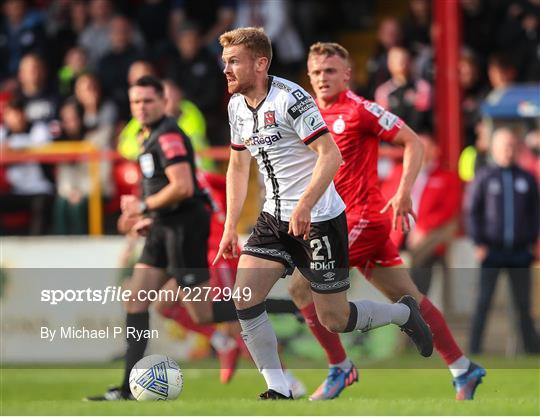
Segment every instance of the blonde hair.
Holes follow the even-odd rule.
[[[349,62],[349,53],[344,47],[337,43],[327,42],[318,42],[311,45],[308,56],[317,55],[324,55],[329,57],[332,56],[338,56]]]
[[[223,48],[232,46],[243,45],[253,53],[254,57],[267,57],[269,64],[272,59],[272,52],[271,41],[262,28],[249,27],[239,28],[226,32],[219,37],[219,42]]]

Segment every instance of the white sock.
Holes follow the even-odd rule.
[[[450,372],[454,378],[458,377],[463,374],[466,373],[471,363],[469,359],[463,355],[448,366],[450,371]]]
[[[278,353],[277,342],[277,338],[268,317],[266,310],[257,317],[250,319],[238,319],[242,328],[242,337],[257,367],[264,377],[267,384],[268,389],[272,389],[286,396],[289,396],[289,386],[283,373]]]
[[[346,359],[339,363],[333,364],[329,364],[329,366],[330,368],[335,367],[337,367],[345,371],[345,370],[349,370],[352,366],[352,362],[347,358]]]
[[[286,396],[290,396],[290,386],[284,374],[282,369],[263,369],[261,372],[267,384],[268,388],[280,393]]]
[[[221,332],[216,330],[212,335],[210,339],[210,343],[213,348],[218,352],[227,351],[235,348],[237,344],[235,340]]]
[[[357,308],[358,314],[356,328],[357,330],[366,331],[391,324],[402,325],[406,323],[410,315],[410,309],[406,305],[399,303],[392,304],[375,302],[368,300],[361,300],[352,302]]]

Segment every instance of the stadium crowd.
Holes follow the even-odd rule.
[[[339,31],[374,31],[376,0],[355,3],[341,0],[330,9],[323,1],[301,1],[294,7],[286,0],[214,0],[209,3],[186,0],[129,0],[113,2],[109,0],[6,0],[0,18],[0,120],[2,124],[1,146],[15,149],[36,146],[55,141],[73,140],[90,142],[99,150],[117,149],[122,131],[130,119],[127,89],[134,76],[127,76],[131,68],[144,65],[174,86],[178,114],[191,115],[183,128],[196,137],[196,150],[228,143],[228,127],[225,114],[227,98],[217,37],[225,30],[241,26],[263,26],[274,43],[275,55],[270,72],[298,81],[305,70],[305,57],[308,45],[317,40],[334,40]],[[480,115],[480,104],[490,94],[515,83],[538,82],[540,71],[539,33],[540,27],[540,6],[536,0],[489,1],[463,0],[463,47],[459,67],[459,80],[463,89],[464,153],[460,166],[461,180],[470,181],[476,169],[485,164],[488,146]],[[408,16],[383,18],[376,29],[377,46],[367,64],[367,81],[352,86],[357,93],[380,104],[404,119],[415,130],[428,134],[433,131],[433,59],[431,2],[427,0],[410,0]],[[87,231],[87,203],[90,185],[83,163],[48,164],[24,163],[0,167],[1,215],[0,229],[3,234],[81,234]],[[102,163],[101,181],[106,215],[115,216],[117,207],[114,202],[123,177],[114,168],[119,162]],[[538,178],[539,134],[532,129],[521,142],[518,160]],[[118,150],[125,157],[134,158],[125,145]],[[205,168],[212,168],[211,162],[206,161]]]

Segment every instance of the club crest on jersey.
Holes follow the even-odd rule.
[[[271,110],[273,111],[268,111],[264,112],[264,128],[266,128],[277,127],[278,125],[276,122],[275,115],[275,111]]]
[[[346,125],[341,115],[340,115],[338,119],[335,120],[332,126],[332,129],[334,133],[339,134],[343,133],[345,129]]]
[[[139,163],[141,170],[143,174],[146,178],[149,178],[153,176],[155,171],[155,167],[153,158],[152,154],[148,153],[144,154],[139,157]]]

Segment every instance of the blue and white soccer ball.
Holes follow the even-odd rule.
[[[178,364],[168,356],[156,354],[145,357],[135,364],[130,373],[129,384],[131,392],[136,400],[172,400],[178,398],[183,388],[183,374]]]

